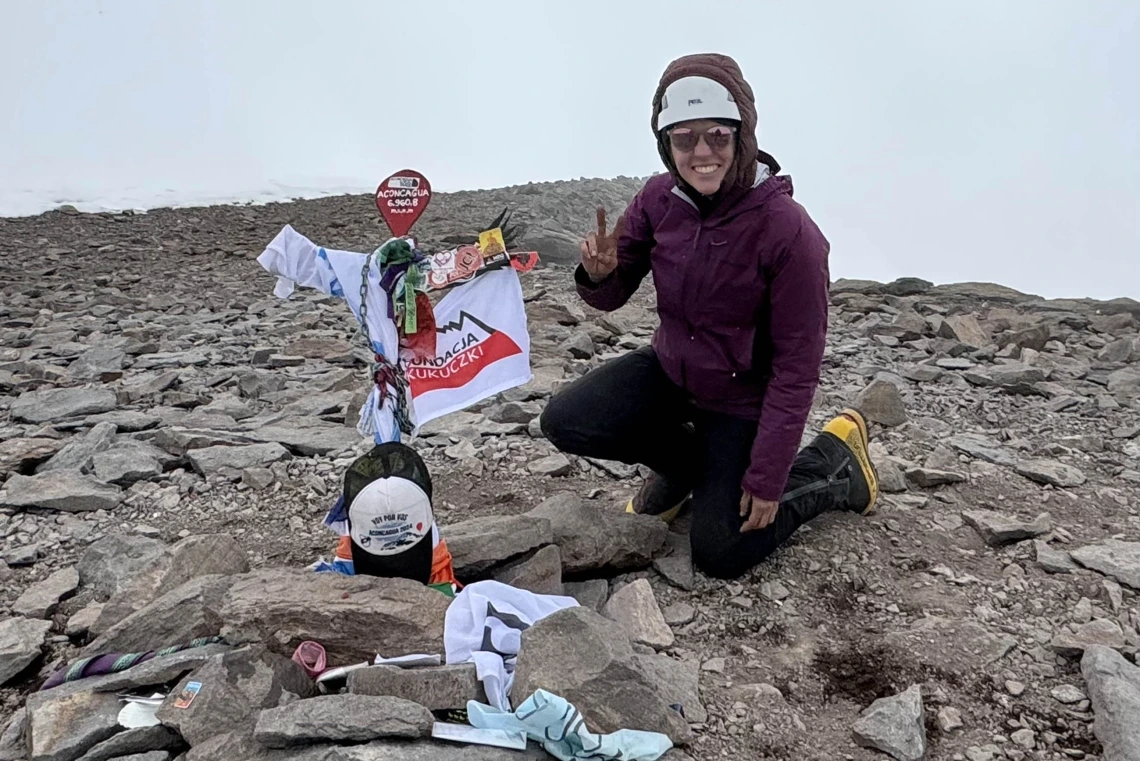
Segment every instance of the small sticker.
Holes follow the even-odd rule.
[[[202,686],[200,682],[193,681],[188,683],[179,695],[174,704],[174,708],[183,709],[189,708],[192,703],[201,690]]]
[[[479,248],[484,259],[487,260],[506,253],[506,247],[502,231],[499,227],[479,233]]]

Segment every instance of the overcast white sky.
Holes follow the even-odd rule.
[[[801,0],[580,0],[564,1],[214,0],[2,0],[0,15],[0,214],[32,213],[65,201],[85,207],[146,207],[188,202],[372,189],[389,172],[410,166],[424,172],[438,190],[455,190],[586,176],[645,175],[660,168],[649,127],[650,98],[664,65],[681,53],[717,51],[736,56],[758,96],[761,144],[781,161],[803,202],[832,242],[832,276],[889,279],[907,274],[937,281],[994,281],[1046,296],[1140,296],[1140,4],[1134,0]]]

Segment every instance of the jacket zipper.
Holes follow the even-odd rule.
[[[690,268],[697,257],[700,236],[703,229],[703,220],[700,216],[700,211],[694,201],[678,188],[674,187],[672,192],[688,203],[698,214],[698,227],[693,243],[692,259],[686,262],[683,271],[681,285],[681,300],[686,328],[691,342],[695,341],[695,336],[689,314],[687,294],[687,284]],[[688,388],[686,364],[682,354],[679,358],[681,366],[681,374],[682,386],[687,392]]]

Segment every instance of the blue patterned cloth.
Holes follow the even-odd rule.
[[[635,730],[622,730],[609,734],[597,734],[588,730],[584,719],[577,709],[565,699],[544,690],[538,690],[512,713],[473,701],[467,704],[468,719],[471,725],[481,729],[492,729],[510,732],[525,732],[530,739],[541,744],[546,751],[561,761],[656,761],[674,746],[665,734]]]

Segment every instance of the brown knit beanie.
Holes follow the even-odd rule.
[[[733,164],[724,178],[726,187],[750,187],[755,180],[757,159],[766,164],[774,175],[781,169],[773,157],[759,149],[756,135],[757,119],[754,94],[736,61],[727,55],[717,54],[693,54],[676,59],[666,69],[660,80],[652,102],[651,126],[658,140],[659,154],[676,181],[682,182],[673,161],[668,141],[663,134],[658,134],[655,129],[665,89],[678,79],[692,76],[708,78],[721,84],[731,93],[741,114],[741,122]]]

